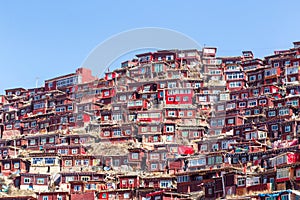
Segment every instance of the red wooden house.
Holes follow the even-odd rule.
[[[132,188],[136,189],[139,188],[140,184],[139,180],[139,176],[137,175],[131,174],[133,175],[127,174],[129,175],[124,174],[126,175],[120,175],[118,176],[119,184],[119,188],[122,189]]]
[[[6,176],[8,176],[12,174],[17,174],[21,172],[23,172],[24,173],[29,171],[29,167],[30,163],[27,161],[21,158],[8,158],[0,160],[1,173]]]
[[[51,200],[68,200],[69,198],[69,194],[68,192],[60,191],[50,191],[46,192],[39,192],[37,195],[37,200],[46,200],[44,199]]]
[[[50,184],[50,175],[46,174],[42,174],[26,173],[20,173],[20,177],[18,177],[15,181],[15,183],[16,187],[22,190],[26,190],[43,191],[48,191]]]

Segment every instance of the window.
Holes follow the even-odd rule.
[[[278,130],[278,125],[271,125],[271,130],[274,131]]]
[[[24,178],[24,182],[25,184],[29,184],[31,181],[31,179],[29,178]]]
[[[217,108],[218,111],[223,111],[224,109],[224,105],[218,105]]]
[[[127,180],[122,180],[122,185],[126,185],[127,184]]]
[[[176,102],[180,102],[181,99],[180,96],[176,96],[175,100]]]
[[[44,178],[38,178],[37,180],[37,184],[44,184]]]
[[[179,183],[184,182],[188,182],[189,180],[189,176],[178,176],[177,179],[178,184]]]
[[[120,161],[118,159],[113,161],[113,166],[118,167],[120,165]]]
[[[144,133],[148,131],[148,127],[141,127],[141,132]]]
[[[224,121],[226,120],[222,119],[218,119],[220,120],[217,120],[217,125],[220,126],[224,126]]]
[[[246,183],[245,178],[238,178],[237,183],[238,186],[245,186]]]
[[[65,107],[58,107],[57,109],[56,107],[56,112],[65,112]]]
[[[151,164],[151,168],[152,170],[156,170],[157,168],[157,164]]]
[[[149,187],[154,187],[154,182],[149,182]]]
[[[201,145],[201,151],[207,151],[207,145]]]
[[[174,56],[172,55],[167,55],[166,58],[167,61],[173,60],[174,58]]]
[[[73,110],[73,106],[71,105],[69,105],[67,109],[69,110]]]
[[[269,111],[268,114],[269,117],[272,117],[276,115],[276,111]]]
[[[216,159],[216,164],[224,163],[223,162],[222,156],[218,156],[214,159]]]
[[[265,70],[265,76],[270,76],[275,75],[277,71],[276,70],[274,67],[273,69]]]
[[[80,191],[81,190],[81,186],[79,185],[74,185],[74,191]]]
[[[249,81],[255,81],[256,80],[256,76],[254,75],[249,77]]]
[[[251,110],[246,110],[245,113],[246,116],[251,115]]]
[[[258,74],[258,80],[261,80],[262,78],[262,74]]]
[[[175,88],[177,84],[175,83],[177,82],[169,82],[168,84],[168,88]]]
[[[296,172],[296,177],[300,177],[300,169],[297,169]]]
[[[289,113],[289,109],[280,109],[279,112],[279,116],[288,115]]]
[[[55,158],[45,158],[45,164],[46,164],[50,165],[55,164]]]
[[[139,154],[137,153],[132,153],[131,156],[132,159],[138,159],[139,158]]]
[[[81,160],[75,160],[75,166],[80,166],[81,164]]]
[[[46,142],[46,138],[42,138],[41,140],[41,144],[44,145]]]
[[[289,168],[284,168],[282,169],[277,169],[277,174],[276,175],[277,179],[286,178],[290,177],[289,176]]]
[[[259,103],[260,105],[268,103],[267,102],[267,100],[263,99],[258,101],[260,102]]]
[[[281,200],[289,200],[289,195],[287,194],[283,194],[285,195],[281,195]]]
[[[168,116],[175,117],[175,111],[168,111]]]
[[[83,160],[82,162],[84,166],[88,166],[89,164],[89,160],[87,159]]]
[[[217,144],[213,144],[212,147],[213,150],[218,151],[219,149],[219,145]]]
[[[291,130],[291,126],[285,126],[285,132],[290,132]]]
[[[234,123],[234,119],[232,118],[233,119],[228,119],[228,124],[233,124]]]
[[[130,184],[134,184],[134,179],[129,179],[128,182]]]
[[[124,195],[124,199],[129,199],[130,198],[130,194],[128,193],[124,193],[123,197]]]
[[[243,98],[247,98],[248,97],[248,93],[244,93],[240,96]]]
[[[240,102],[239,105],[239,107],[245,107],[246,106],[246,102]]]
[[[38,104],[34,104],[34,110],[41,109],[45,107],[45,103],[36,103]]]
[[[172,125],[167,125],[166,128],[166,132],[174,132],[174,126]]]
[[[68,153],[68,149],[58,149],[58,153],[63,155],[67,155]]]
[[[104,133],[104,136],[110,136],[110,131],[104,131],[103,135]]]
[[[49,143],[54,143],[54,137],[50,137],[52,138],[49,138]]]
[[[13,164],[15,169],[19,169],[20,165],[20,163],[18,162],[16,162]]]
[[[188,111],[187,116],[189,117],[193,116],[193,112],[192,111]]]
[[[259,91],[260,90],[257,89],[253,90],[253,94],[254,96],[258,96],[259,95]]]
[[[90,176],[82,176],[81,179],[83,181],[89,181],[90,180]]]
[[[228,74],[227,77],[228,80],[236,79],[240,79],[244,77],[245,76],[241,73],[235,73],[233,74]]]
[[[77,117],[77,120],[82,120],[83,119],[83,115],[81,114],[80,113]]]
[[[183,111],[179,111],[179,117],[184,117],[184,112]]]
[[[249,186],[258,185],[260,182],[260,177],[250,177],[252,178],[247,178],[246,181],[246,185]]]
[[[120,101],[125,101],[127,99],[126,96],[127,95],[122,95],[119,97]]]
[[[152,126],[151,128],[151,132],[157,132],[157,127],[156,126]]]
[[[212,125],[210,126],[217,126],[217,121],[215,120],[211,120],[210,124]]]
[[[31,163],[38,165],[42,164],[43,160],[43,158],[32,158],[33,162]]]
[[[193,135],[193,137],[199,137],[199,133],[198,132],[194,132]]]
[[[48,200],[48,196],[43,196],[42,200],[43,199],[44,200]]]
[[[71,181],[74,181],[74,177],[72,176],[67,176],[65,177],[66,183],[67,183]]]
[[[219,135],[223,132],[219,129],[217,130],[215,130],[215,135]]]
[[[240,81],[238,82],[230,82],[229,85],[230,88],[241,87],[242,85]]]
[[[255,100],[251,100],[253,101],[249,101],[248,104],[249,107],[252,107],[257,105],[257,101]]]
[[[121,136],[121,130],[114,130],[113,133],[114,131],[114,136]]]
[[[170,181],[166,180],[161,180],[160,183],[160,187],[162,188],[166,188],[170,187],[171,183],[170,185]]]
[[[29,146],[30,144],[31,146],[36,144],[36,140],[35,139],[31,139],[29,142]]]
[[[36,127],[36,122],[31,122],[31,127]]]
[[[237,68],[237,66],[232,65],[228,65],[230,66],[227,66],[227,70],[236,70]]]
[[[259,139],[263,139],[267,137],[267,133],[265,132],[259,131],[258,133],[258,137]]]
[[[126,135],[130,135],[131,134],[131,130],[125,130]]]
[[[65,166],[72,166],[72,160],[65,160]]]
[[[168,101],[174,101],[174,97],[168,97]]]
[[[72,149],[72,154],[77,154],[78,150],[79,149]]]
[[[214,165],[215,161],[215,157],[209,157],[208,160],[208,165]]]
[[[291,105],[294,106],[298,106],[298,100],[293,100],[292,102],[291,100]]]
[[[184,103],[185,102],[189,101],[189,97],[188,96],[184,96],[183,99]]]

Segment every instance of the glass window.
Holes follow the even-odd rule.
[[[37,184],[44,184],[44,178],[38,178],[37,180]]]

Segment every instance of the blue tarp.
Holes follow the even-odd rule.
[[[260,194],[257,196],[264,197],[277,197],[284,193],[292,193],[292,190],[283,190],[285,191],[280,191],[276,193],[270,194]]]

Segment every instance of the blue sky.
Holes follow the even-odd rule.
[[[214,46],[218,47],[218,56],[226,55],[230,56],[239,55],[242,50],[252,50],[258,58],[270,54],[276,49],[284,49],[292,47],[292,42],[300,39],[300,27],[299,14],[300,1],[296,0],[281,1],[277,0],[253,0],[249,1],[229,0],[210,1],[198,0],[182,1],[176,0],[126,1],[122,0],[98,1],[55,0],[51,1],[34,1],[30,0],[24,1],[9,1],[1,0],[0,5],[0,95],[4,89],[18,87],[30,88],[35,86],[36,78],[39,77],[39,86],[47,79],[60,75],[74,72],[80,65],[92,49],[111,36],[130,29],[146,27],[158,27],[172,29],[183,33],[194,39],[201,45]]]

